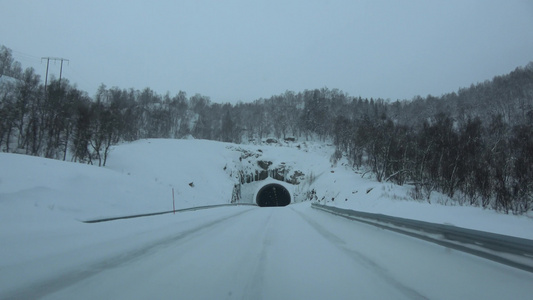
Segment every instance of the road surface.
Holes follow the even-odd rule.
[[[109,240],[61,255],[22,266],[29,279],[21,287],[19,279],[11,286],[4,281],[6,289],[0,292],[0,299],[429,299],[530,299],[533,295],[533,274],[403,235],[328,214],[311,208],[308,203],[278,207],[227,207],[170,215],[150,217],[150,222],[162,224],[143,227],[146,221],[135,219],[115,221],[105,225],[112,231],[114,226],[127,226],[128,230],[122,229],[120,238]],[[13,265],[13,276],[22,276],[18,267]],[[54,260],[61,261],[61,267],[55,267]],[[100,226],[94,223],[85,226]],[[8,269],[0,270],[5,275]]]

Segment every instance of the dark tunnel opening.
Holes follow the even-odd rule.
[[[256,202],[258,206],[262,207],[266,207],[285,206],[289,205],[291,201],[291,196],[289,191],[283,186],[279,184],[274,183],[268,184],[262,187],[258,192],[256,198]]]

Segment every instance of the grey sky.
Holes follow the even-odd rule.
[[[0,43],[12,49],[15,58],[26,67],[33,66],[44,80],[45,64],[39,59],[44,56],[64,57],[71,61],[62,71],[65,77],[93,96],[101,82],[111,87],[143,89],[148,86],[162,95],[168,91],[173,95],[182,90],[191,95],[198,93],[208,96],[215,102],[246,102],[282,93],[287,90],[298,91],[324,87],[337,88],[355,96],[391,99],[410,99],[416,95],[440,95],[508,72],[533,60],[533,0],[442,0],[367,1],[345,0],[270,0],[266,1],[234,0],[127,1],[99,0],[84,1],[68,0],[33,1],[19,0],[0,0]],[[50,73],[59,74],[59,63],[50,65]]]

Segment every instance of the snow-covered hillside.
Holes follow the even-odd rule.
[[[0,153],[0,228],[2,234],[14,228],[31,228],[30,224],[44,228],[42,224],[50,224],[51,228],[79,220],[172,210],[172,189],[174,189],[176,208],[230,203],[234,185],[240,181],[238,172],[250,174],[261,170],[256,161],[268,161],[273,166],[285,166],[288,178],[296,171],[302,173],[299,185],[292,185],[293,202],[305,201],[310,191],[315,190],[318,201],[340,207],[447,224],[533,239],[533,219],[529,216],[513,216],[473,207],[447,206],[445,196],[434,193],[431,204],[412,200],[409,196],[410,186],[396,186],[389,183],[380,183],[361,175],[341,161],[332,167],[330,160],[333,148],[320,143],[300,143],[265,145],[238,145],[202,140],[175,140],[151,139],[118,145],[112,148],[106,168],[14,154]],[[263,181],[242,185],[242,202],[254,203],[253,194],[263,185]]]

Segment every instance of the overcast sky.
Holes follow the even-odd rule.
[[[63,67],[63,76],[93,97],[101,82],[110,87],[143,89],[148,86],[161,95],[169,91],[172,97],[181,90],[191,96],[198,93],[208,96],[215,102],[247,102],[276,95],[289,90],[297,92],[322,87],[337,88],[353,96],[389,99],[411,99],[416,95],[439,95],[507,73],[533,60],[533,0],[406,0],[402,1],[310,0],[255,1],[249,0],[182,0],[176,1],[52,0],[46,1],[0,0],[0,43],[13,50],[13,56],[25,67],[34,67],[44,80],[46,63],[39,58],[49,56],[70,59]],[[59,75],[59,63],[50,63],[50,72]]]

